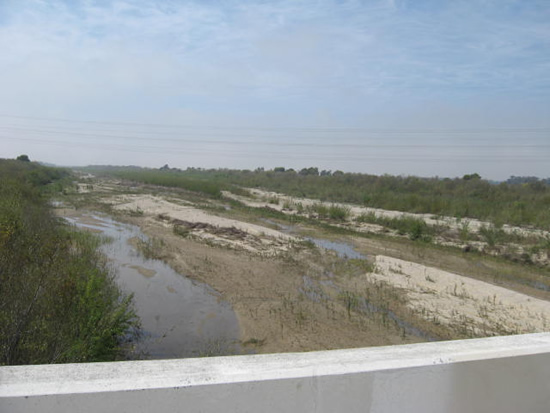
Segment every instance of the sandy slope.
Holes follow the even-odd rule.
[[[494,285],[423,265],[386,256],[380,255],[376,257],[374,272],[367,274],[368,279],[386,282],[392,285],[405,289],[412,306],[427,319],[442,322],[455,327],[473,329],[478,334],[530,333],[547,331],[550,326],[550,302],[538,299]]]

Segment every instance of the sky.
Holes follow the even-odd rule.
[[[475,172],[488,179],[503,180],[512,175],[550,177],[550,0],[290,0],[282,1],[180,0],[0,0],[0,158],[12,158],[25,153],[33,160],[65,165],[97,164],[248,169],[282,167],[299,169],[314,166],[320,169],[383,174],[453,177]]]

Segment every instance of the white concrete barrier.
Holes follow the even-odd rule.
[[[0,412],[56,412],[132,412],[356,412],[447,412],[550,413],[550,333],[525,335],[399,346],[300,353],[153,361],[0,367]]]

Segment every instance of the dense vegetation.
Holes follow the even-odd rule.
[[[181,171],[166,169],[159,170],[134,167],[88,167],[86,170],[95,174],[102,175],[107,175],[119,178],[142,183],[183,189],[191,191],[198,192],[215,197],[220,197],[221,193],[222,185],[209,177],[187,177]]]
[[[131,297],[121,294],[102,256],[98,253],[99,239],[89,234],[76,231],[64,224],[52,214],[44,192],[55,190],[62,179],[68,179],[68,172],[61,169],[49,168],[24,160],[0,160],[0,365],[33,364],[115,360],[120,353],[121,344],[131,326],[135,326],[136,321],[131,304]]]
[[[190,168],[185,171],[165,168],[160,170],[133,168],[111,168],[110,172],[121,178],[168,186],[175,186],[216,194],[222,189],[230,189],[235,185],[246,187],[262,188],[299,197],[306,197],[335,202],[348,202],[376,208],[439,215],[476,218],[491,221],[498,226],[505,223],[517,225],[531,225],[547,229],[550,224],[550,187],[545,180],[530,179],[525,181],[515,177],[512,181],[497,184],[481,179],[478,174],[465,175],[461,178],[428,178],[392,176],[387,175],[381,176],[361,174],[323,171],[319,172],[317,168],[305,168],[298,172],[280,167],[268,172],[258,168],[256,171],[219,169],[209,170]]]

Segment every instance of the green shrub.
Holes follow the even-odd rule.
[[[507,236],[502,229],[497,228],[493,225],[484,225],[479,228],[479,233],[483,238],[486,243],[491,247],[494,247],[498,243],[502,241]]]
[[[137,320],[132,309],[132,297],[123,295],[119,289],[105,259],[98,251],[99,239],[91,234],[79,232],[63,224],[52,214],[47,200],[41,193],[46,182],[54,179],[58,171],[28,162],[21,162],[15,170],[11,161],[0,161],[0,365],[57,363],[113,360],[121,356],[123,344],[129,331],[137,326]]]
[[[328,214],[331,219],[338,220],[342,221],[347,219],[350,215],[350,208],[348,207],[338,206],[333,204],[329,207]]]

